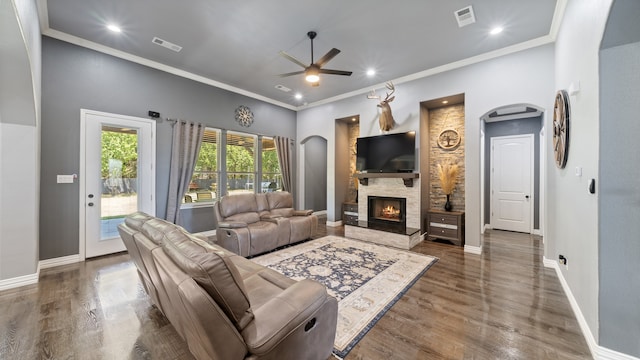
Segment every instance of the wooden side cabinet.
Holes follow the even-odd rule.
[[[465,240],[465,234],[464,227],[465,221],[464,216],[464,212],[449,211],[430,209],[425,220],[424,226],[427,231],[428,240],[439,239],[447,240],[458,246],[464,246]]]
[[[343,213],[342,216],[344,225],[358,225],[358,204],[353,202],[345,202],[342,206]]]

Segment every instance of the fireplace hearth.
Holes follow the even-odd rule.
[[[406,227],[406,198],[385,197],[375,196],[368,196],[368,222],[370,225],[387,226],[395,228],[402,228]]]

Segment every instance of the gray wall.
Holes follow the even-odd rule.
[[[534,134],[534,211],[534,229],[539,229],[540,209],[540,200],[539,196],[540,182],[540,132],[542,125],[542,117],[538,117],[525,119],[519,119],[486,123],[485,128],[485,168],[484,170],[485,184],[484,192],[485,204],[484,214],[485,224],[490,224],[490,193],[491,185],[490,181],[491,157],[491,137],[504,136],[527,134]]]
[[[568,266],[559,265],[559,269],[567,285],[566,292],[572,294],[588,328],[587,342],[591,338],[598,342],[599,315],[598,310],[599,285],[598,276],[598,196],[588,193],[589,179],[598,177],[599,158],[598,154],[599,134],[599,84],[598,53],[612,0],[569,0],[567,5],[555,44],[555,83],[553,92],[548,95],[551,103],[557,90],[570,88],[572,83],[581,85],[579,93],[570,96],[571,115],[569,152],[566,167],[560,170],[555,166],[552,140],[552,111],[546,110],[545,129],[549,129],[545,138],[546,145],[545,176],[545,206],[543,227],[545,252],[545,258],[551,261],[557,261],[560,253],[568,259]],[[582,168],[582,176],[575,176],[576,167]],[[598,345],[592,342],[591,346]]]
[[[640,152],[640,122],[637,117],[640,112],[640,41],[632,44],[615,47],[600,52],[600,60],[600,148],[599,185],[599,278],[600,345],[640,358],[640,262],[638,258],[640,254],[640,162],[637,157]],[[637,3],[636,14],[640,13],[640,3]],[[640,34],[636,32],[636,42]],[[615,12],[618,1],[614,5]]]
[[[77,254],[79,249],[79,186],[77,182],[66,186],[56,186],[56,174],[70,174],[79,173],[80,115],[81,108],[139,117],[145,117],[148,110],[160,111],[162,118],[180,118],[201,122],[213,127],[259,134],[285,136],[292,139],[296,138],[296,115],[293,111],[137,64],[50,38],[43,37],[42,147],[40,226],[40,260]],[[171,134],[171,126],[167,121],[160,121],[157,127],[156,189],[157,215],[163,217],[166,211]],[[208,209],[185,210],[183,223],[191,231],[212,229],[215,225]],[[240,105],[248,105],[255,115],[254,124],[248,129],[242,127],[234,121],[234,110]]]
[[[326,210],[327,203],[326,199],[327,189],[327,140],[318,136],[310,137],[305,143],[304,164],[306,177],[304,193],[305,195],[304,208],[316,211]]]

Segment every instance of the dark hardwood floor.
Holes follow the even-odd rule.
[[[434,256],[440,259],[389,311],[347,356],[345,360],[366,359],[590,359],[591,355],[555,272],[542,265],[542,242],[540,237],[499,231],[485,235],[483,256],[465,254],[461,247],[435,242],[422,242],[412,250]],[[0,359],[192,359],[186,345],[161,313],[151,305],[127,254],[117,254],[80,263],[42,270],[38,284],[0,292]],[[328,234],[343,235],[344,228],[327,228],[322,224],[316,238]]]

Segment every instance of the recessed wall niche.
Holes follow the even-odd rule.
[[[359,122],[355,121],[348,122],[349,153],[349,173],[352,177],[356,172],[356,153],[357,155],[356,147],[357,139],[360,133]],[[357,182],[355,178],[351,178],[349,182],[347,196],[347,201],[355,201],[357,197]]]
[[[465,164],[464,160],[465,142],[464,136],[465,128],[465,115],[464,94],[460,94],[442,98],[421,102],[420,123],[420,133],[429,135],[420,137],[420,165],[422,181],[421,186],[421,205],[423,219],[429,208],[442,210],[446,201],[446,196],[442,190],[438,174],[438,164],[447,161],[458,164],[458,174],[455,188],[449,200],[453,205],[453,211],[464,211],[465,203]]]
[[[437,165],[444,162],[451,162],[457,164],[459,169],[455,188],[450,198],[454,210],[459,211],[464,210],[465,199],[464,176],[464,149],[465,145],[464,138],[464,104],[459,104],[446,107],[430,110],[430,127],[429,132],[430,140],[430,164],[429,168],[430,174],[430,204],[431,208],[443,209],[447,197],[443,194],[439,178]],[[461,140],[458,145],[449,149],[441,147],[438,141],[441,133],[452,129],[456,131]],[[448,136],[444,134],[441,136]]]

